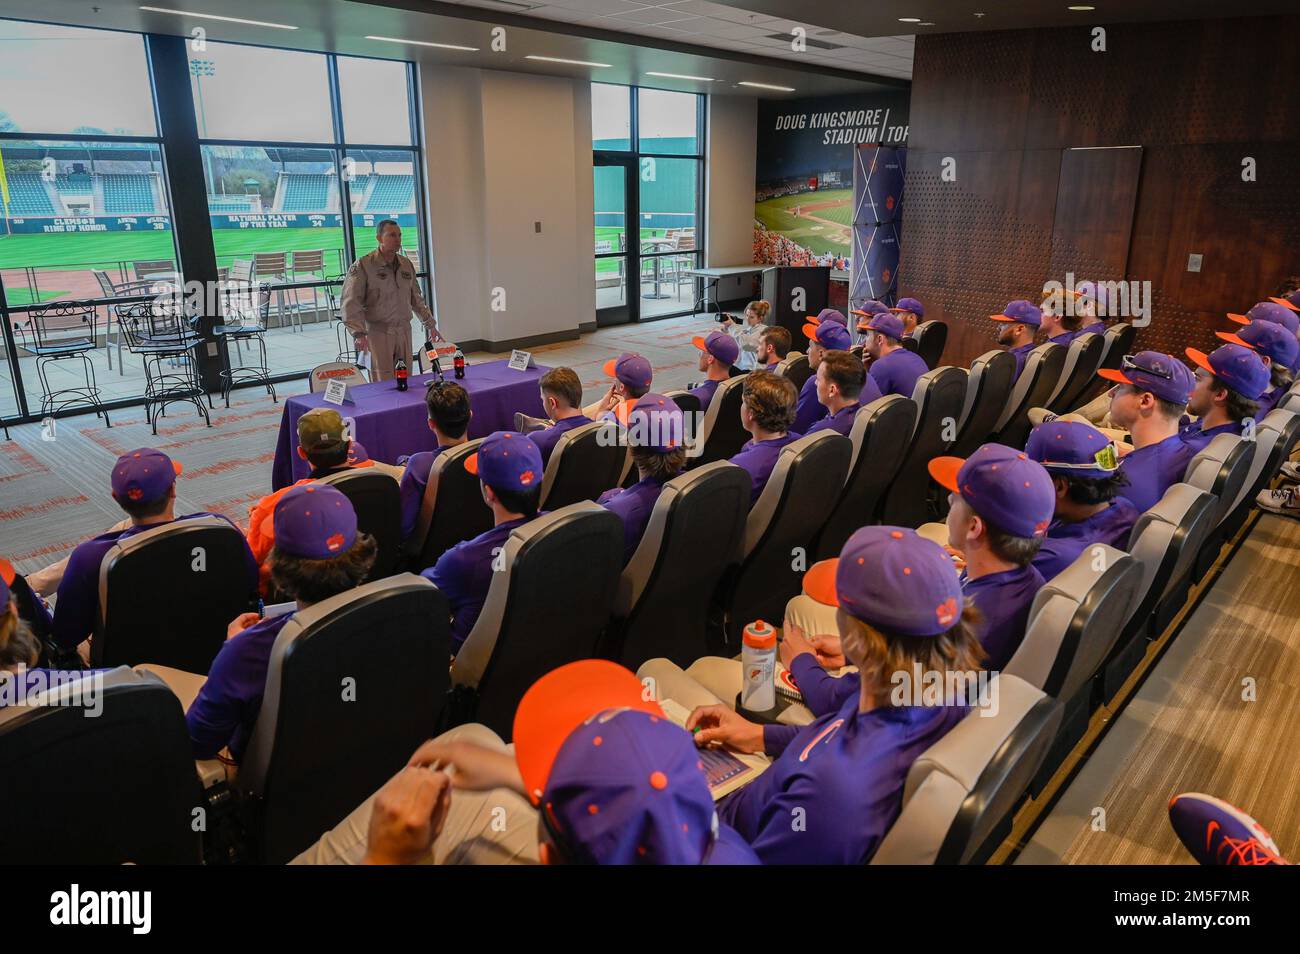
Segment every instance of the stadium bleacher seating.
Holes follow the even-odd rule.
[[[113,215],[151,214],[157,211],[154,196],[152,176],[146,173],[130,173],[128,174],[109,174],[101,176],[103,191],[103,213]]]
[[[392,213],[410,211],[414,210],[414,183],[411,175],[376,175],[374,185],[367,199],[365,210],[369,212],[388,212]]]
[[[14,173],[8,177],[10,195],[9,202],[9,211],[13,216],[53,216],[57,213],[45,186],[39,175],[34,173]]]
[[[294,173],[281,175],[276,210],[286,212],[321,212],[330,210],[331,196],[331,177],[324,174],[304,174]]]
[[[251,211],[252,206],[251,197],[243,196],[217,196],[209,195],[208,200],[209,212],[214,214],[229,213],[243,213]]]

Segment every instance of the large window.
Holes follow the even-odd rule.
[[[427,280],[429,261],[421,252],[422,171],[412,67],[409,63],[211,42],[198,49],[181,38],[0,20],[0,364],[0,418],[33,417],[61,409],[54,395],[92,375],[104,404],[137,402],[147,387],[137,317],[123,323],[133,304],[194,294],[182,280],[215,273],[226,283],[270,285],[270,294],[251,297],[265,313],[268,366],[275,375],[294,375],[351,347],[333,319],[340,280],[353,258],[374,249],[376,222],[395,218],[403,229],[404,250]],[[203,248],[192,233],[177,243],[171,213],[206,200],[216,260],[181,260],[176,248]],[[198,347],[191,352],[205,383],[216,379],[221,352]],[[178,319],[206,332],[218,313],[198,306]],[[194,122],[199,151],[172,150]],[[68,361],[50,361],[49,345],[76,350],[89,343]],[[192,92],[193,117],[188,103],[158,93],[186,88]],[[86,302],[83,308],[41,309],[50,302]],[[236,342],[234,360],[248,359]]]
[[[408,64],[209,42],[205,51],[190,51],[190,75],[201,141],[210,224],[221,277],[230,282],[267,284],[275,289],[267,307],[269,367],[278,374],[301,371],[311,359],[323,360],[348,347],[333,320],[338,283],[353,258],[375,248],[375,225],[386,218],[395,219],[403,229],[404,251],[422,273],[418,156],[413,148],[414,111]]]
[[[698,284],[689,271],[699,266],[702,235],[699,201],[702,190],[703,148],[702,95],[604,84],[592,84],[592,118],[594,161],[594,241],[598,322],[603,324],[688,313],[696,300]]]

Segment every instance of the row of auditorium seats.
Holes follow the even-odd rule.
[[[58,835],[34,825],[46,858],[195,862],[204,843],[193,822],[196,807],[216,816],[222,803],[234,801],[256,858],[273,862],[292,857],[385,780],[420,740],[451,724],[480,720],[508,738],[518,698],[539,675],[574,659],[603,655],[634,667],[648,657],[667,656],[684,665],[715,649],[710,627],[734,654],[738,627],[762,615],[778,620],[801,575],[790,567],[794,547],[806,546],[809,561],[836,551],[842,531],[880,518],[890,483],[899,479],[921,418],[950,367],[923,375],[912,400],[889,395],[860,410],[850,439],[827,431],[789,444],[759,500],[747,507],[748,479],[724,460],[691,469],[666,485],[637,553],[624,568],[619,519],[588,500],[567,504],[512,531],[484,608],[449,674],[446,600],[430,582],[408,573],[375,580],[298,614],[274,649],[263,710],[236,784],[241,797],[200,793],[179,704],[169,690],[148,675],[119,669],[106,679],[101,716],[89,726],[79,709],[31,706],[0,712],[0,767],[18,806],[40,797],[63,818],[87,818],[92,833],[77,825]],[[1037,793],[1084,732],[1091,710],[1111,699],[1166,625],[1300,438],[1300,385],[1258,425],[1253,441],[1221,434],[1191,461],[1184,478],[1135,524],[1126,553],[1098,545],[1039,591],[1022,646],[996,680],[997,712],[977,711],[917,761],[909,772],[902,813],[874,862],[979,862],[996,848],[1024,797]],[[230,620],[250,597],[239,585],[218,585],[224,567],[238,564],[220,548],[235,544],[230,527],[190,521],[131,537],[104,562],[95,665],[156,661],[205,672]],[[462,464],[471,447],[440,456],[427,507],[456,486],[478,491]],[[202,550],[211,588],[231,591],[195,612],[197,593],[169,577],[191,567]],[[964,423],[987,397],[985,375],[971,370],[957,402]],[[11,859],[36,849],[21,837],[0,852]],[[221,622],[203,648],[197,636],[206,619]],[[880,460],[899,461],[899,472],[885,479],[876,465]],[[57,750],[62,774],[52,786],[48,762]],[[459,452],[460,470],[445,466]]]

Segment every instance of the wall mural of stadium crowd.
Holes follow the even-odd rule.
[[[900,90],[868,95],[858,94],[779,101],[766,99],[759,102],[753,261],[757,264],[790,265],[828,265],[836,269],[848,269],[853,247],[854,204],[853,171],[855,150],[866,144],[904,148],[908,131],[908,91]]]

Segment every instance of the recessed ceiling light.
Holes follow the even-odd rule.
[[[434,42],[370,35],[364,37],[369,40],[412,45],[452,50],[476,52],[480,48]]]
[[[564,64],[585,66],[603,68],[609,68],[611,64],[560,58],[536,55],[526,55],[525,58],[531,60]]]
[[[1068,7],[1068,10],[1076,12],[1083,12],[1094,11],[1097,7],[1089,5],[1073,5]]]
[[[925,21],[918,24],[920,26],[933,26],[936,24],[932,21]]]
[[[786,92],[795,92],[794,88],[754,82],[742,81],[736,84],[740,86]]]
[[[911,23],[915,24],[921,22],[920,18],[898,18],[898,22],[907,23]]]
[[[644,75],[656,77],[707,82],[715,81],[714,78],[670,73],[663,72],[647,71]]]
[[[138,9],[148,12],[153,12],[202,19],[288,30],[297,30],[298,26],[218,15],[201,13],[150,6],[139,6]]]

